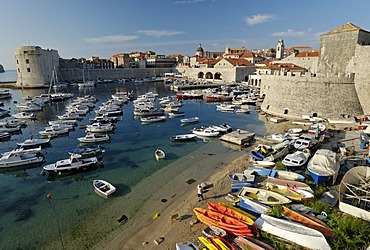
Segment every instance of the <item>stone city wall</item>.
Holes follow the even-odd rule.
[[[362,107],[363,107],[363,111],[365,115],[370,115],[370,72],[369,68],[370,56],[370,45],[365,46],[357,45],[355,56],[356,68],[355,81],[355,85],[358,97]]]
[[[318,117],[333,118],[340,117],[340,114],[346,114],[359,115],[363,113],[361,105],[358,98],[353,78],[349,77],[334,77],[330,78],[326,77],[296,76],[278,76],[262,75],[261,92],[265,97],[261,107],[264,112],[288,118],[300,118],[304,115],[312,115],[317,114]]]
[[[115,80],[120,79],[153,77],[153,76],[160,77],[164,76],[165,73],[177,72],[175,68],[127,68],[105,69],[94,69],[86,70],[82,71],[82,69],[75,68],[63,69],[62,68],[58,71],[60,72],[60,77],[59,81],[82,81],[84,73],[85,80],[97,80],[102,79],[100,80],[108,79]]]

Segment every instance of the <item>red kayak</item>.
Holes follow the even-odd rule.
[[[211,210],[207,210],[202,208],[194,208],[193,210],[198,219],[205,224],[209,226],[216,226],[222,229],[223,229],[229,233],[239,236],[253,236],[253,235],[247,224],[243,223],[236,219],[220,213]]]
[[[210,210],[223,214],[236,219],[244,223],[249,225],[253,225],[254,223],[254,221],[250,218],[249,217],[234,210],[221,205],[215,203],[207,202],[207,205]]]

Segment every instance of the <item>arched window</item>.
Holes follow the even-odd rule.
[[[315,111],[312,116],[313,117],[318,117],[318,115]]]
[[[289,109],[285,108],[284,111],[284,115],[287,115],[289,113]]]

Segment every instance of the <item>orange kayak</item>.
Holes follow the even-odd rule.
[[[334,232],[330,227],[323,222],[318,220],[317,218],[307,215],[296,212],[284,206],[283,207],[283,211],[284,215],[288,217],[292,221],[300,223],[308,227],[316,230],[321,232],[324,236],[328,236],[333,237],[335,233]]]
[[[239,236],[253,236],[253,235],[247,224],[244,223],[236,219],[220,213],[210,210],[203,209],[198,207],[199,208],[194,208],[193,210],[198,219],[205,224],[209,226],[216,226],[222,229],[223,229],[229,233]]]
[[[234,210],[221,205],[215,203],[207,202],[207,205],[209,209],[223,214],[229,216],[238,220],[244,223],[249,225],[253,225],[254,223],[254,221],[250,218],[249,217],[238,212]]]

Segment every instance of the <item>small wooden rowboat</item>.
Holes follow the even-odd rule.
[[[250,187],[243,187],[241,191],[239,192],[238,197],[246,199],[252,199],[264,204],[269,205],[279,205],[284,204],[291,203],[291,200],[282,195],[275,192],[263,189],[256,188]]]
[[[238,220],[244,223],[249,225],[253,225],[254,223],[254,221],[249,217],[232,209],[226,207],[219,204],[208,202],[207,201],[207,205],[209,209],[223,214],[229,216]]]
[[[164,159],[165,158],[165,154],[163,150],[157,149],[156,149],[155,153],[155,157],[158,162],[160,159]]]
[[[200,221],[209,226],[216,226],[228,232],[237,236],[253,236],[253,235],[247,224],[244,223],[236,219],[220,213],[211,210],[207,210],[199,207],[193,209],[194,212],[196,216]]]
[[[310,228],[320,231],[323,235],[333,237],[335,234],[333,230],[327,225],[323,222],[316,218],[312,216],[307,215],[296,212],[284,206],[283,207],[283,211],[284,215],[288,217],[292,221],[300,223]]]
[[[300,189],[305,190],[309,192],[314,193],[310,186],[305,183],[297,181],[287,180],[277,178],[269,177],[263,182],[267,185],[271,184],[284,187],[291,187]]]
[[[110,183],[104,180],[93,180],[93,185],[96,193],[101,196],[105,198],[107,198],[116,191],[116,188]]]

